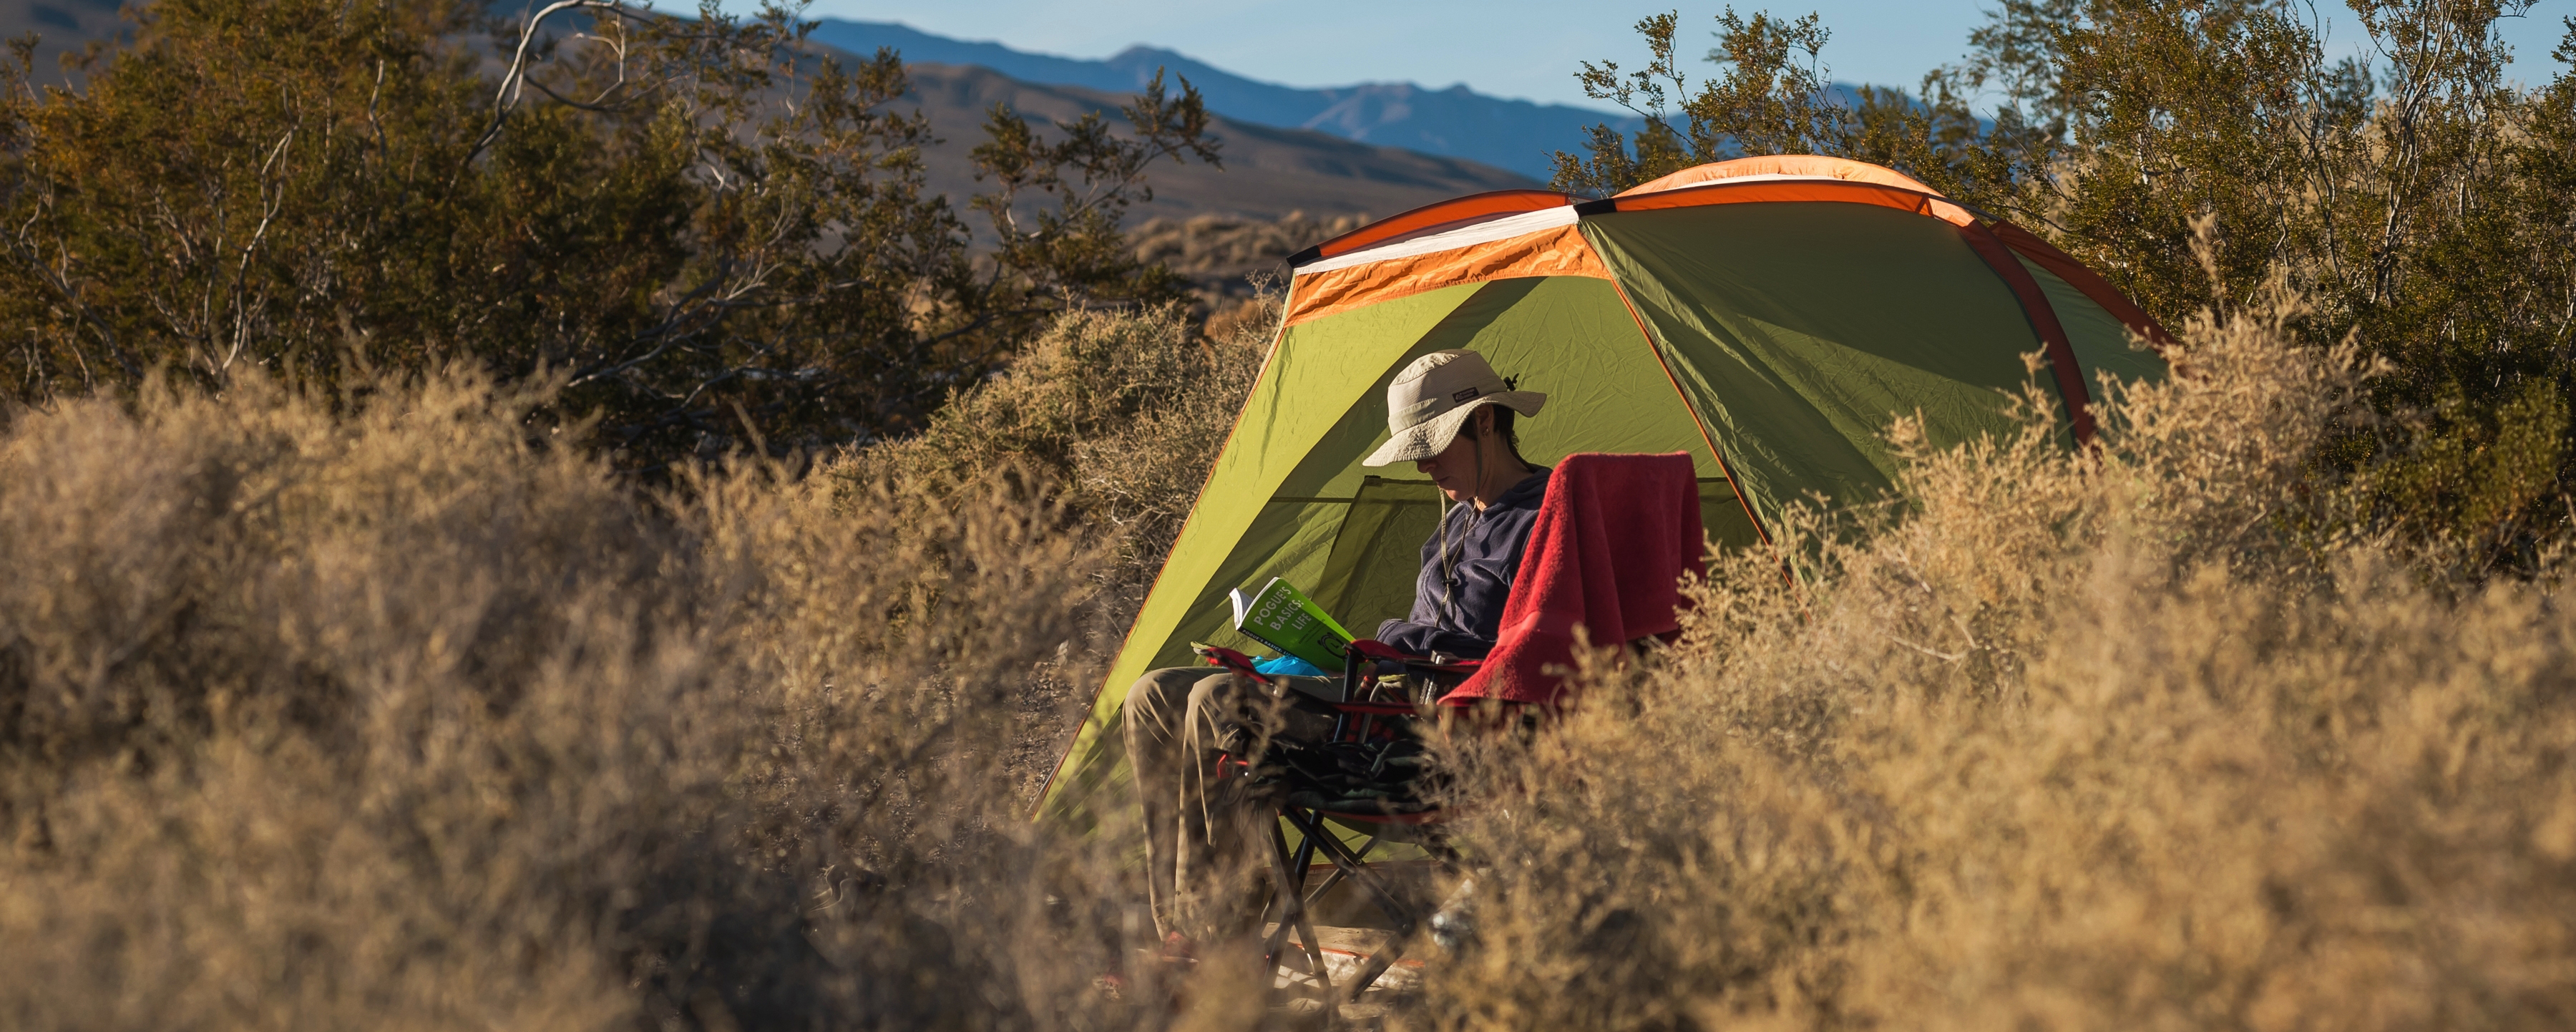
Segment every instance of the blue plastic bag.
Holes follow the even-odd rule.
[[[1330,676],[1327,672],[1300,658],[1293,656],[1280,656],[1255,661],[1254,668],[1257,672],[1267,675],[1318,677]]]

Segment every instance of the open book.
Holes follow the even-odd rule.
[[[1344,653],[1353,636],[1329,617],[1304,594],[1283,579],[1273,578],[1255,595],[1238,589],[1230,593],[1235,626],[1239,631],[1283,653],[1300,658],[1322,670],[1339,673],[1345,666]]]

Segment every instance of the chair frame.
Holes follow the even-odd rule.
[[[1260,845],[1268,856],[1274,888],[1256,927],[1277,923],[1263,943],[1264,970],[1274,977],[1284,968],[1313,977],[1329,1008],[1354,1002],[1398,961],[1429,919],[1424,907],[1395,889],[1365,863],[1365,855],[1381,841],[1407,841],[1425,848],[1439,864],[1455,867],[1459,859],[1435,830],[1446,814],[1439,808],[1406,815],[1302,808],[1283,801],[1276,805],[1277,819],[1266,822]],[[1312,908],[1324,894],[1345,880],[1358,884],[1395,926],[1385,942],[1360,960],[1360,971],[1339,992],[1335,989],[1310,917]],[[1421,718],[1415,704],[1358,700],[1365,673],[1380,660],[1391,660],[1428,674],[1453,676],[1473,670],[1473,664],[1437,664],[1388,652],[1370,642],[1354,643],[1346,661],[1341,700],[1323,702],[1338,713],[1332,742],[1366,740],[1380,718]],[[1347,845],[1325,825],[1329,822],[1375,828],[1356,850]],[[1303,884],[1319,852],[1334,870],[1322,883],[1310,890]],[[1292,849],[1281,826],[1283,820],[1299,832],[1301,841]],[[1288,935],[1295,931],[1301,951],[1288,951]]]
[[[1437,828],[1445,816],[1439,808],[1406,815],[1336,811],[1296,806],[1282,798],[1255,848],[1266,847],[1274,884],[1271,900],[1263,906],[1260,928],[1277,918],[1264,943],[1265,978],[1274,978],[1284,967],[1303,966],[1321,988],[1328,1005],[1327,1024],[1339,1020],[1339,1005],[1355,1001],[1397,961],[1431,916],[1367,868],[1363,858],[1379,841],[1400,834],[1430,849],[1436,861],[1455,869],[1461,862]],[[1422,717],[1433,699],[1384,702],[1361,699],[1365,671],[1374,671],[1379,660],[1398,662],[1404,670],[1431,673],[1433,682],[1475,671],[1482,662],[1450,663],[1403,655],[1377,641],[1357,640],[1347,644],[1340,700],[1323,702],[1338,713],[1331,742],[1366,741],[1379,717]],[[1342,990],[1333,986],[1311,918],[1312,905],[1345,878],[1361,886],[1396,925],[1393,934],[1362,961],[1361,969]],[[1706,544],[1696,509],[1690,512],[1691,538],[1679,554],[1681,572],[1698,568],[1697,549]],[[1268,679],[1252,672],[1250,661],[1238,653],[1202,647],[1200,653],[1212,662],[1239,669],[1266,684]],[[1376,828],[1356,851],[1345,845],[1326,823]],[[1322,885],[1309,892],[1303,883],[1319,851],[1334,869]],[[1673,640],[1677,629],[1627,641],[1638,660],[1651,657],[1650,639]],[[1301,842],[1292,850],[1280,825],[1282,821],[1300,831]],[[1292,954],[1287,947],[1293,929],[1303,950]],[[1237,757],[1228,773],[1248,770]],[[1578,456],[1569,456],[1561,471],[1571,471]]]

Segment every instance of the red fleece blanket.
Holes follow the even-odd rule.
[[[1568,456],[1553,472],[1502,616],[1497,646],[1472,677],[1442,699],[1443,704],[1462,705],[1486,698],[1547,705],[1563,701],[1564,669],[1573,666],[1576,627],[1584,628],[1596,648],[1676,632],[1682,573],[1702,573],[1704,542],[1695,470],[1688,454],[1580,454]]]

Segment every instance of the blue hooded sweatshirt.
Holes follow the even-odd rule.
[[[1467,658],[1483,658],[1495,646],[1502,614],[1549,480],[1549,470],[1543,468],[1519,482],[1480,512],[1471,503],[1454,506],[1447,514],[1442,533],[1434,533],[1422,546],[1422,568],[1409,618],[1382,622],[1376,639],[1415,656],[1437,651]],[[1445,536],[1448,552],[1446,563],[1441,554]]]

